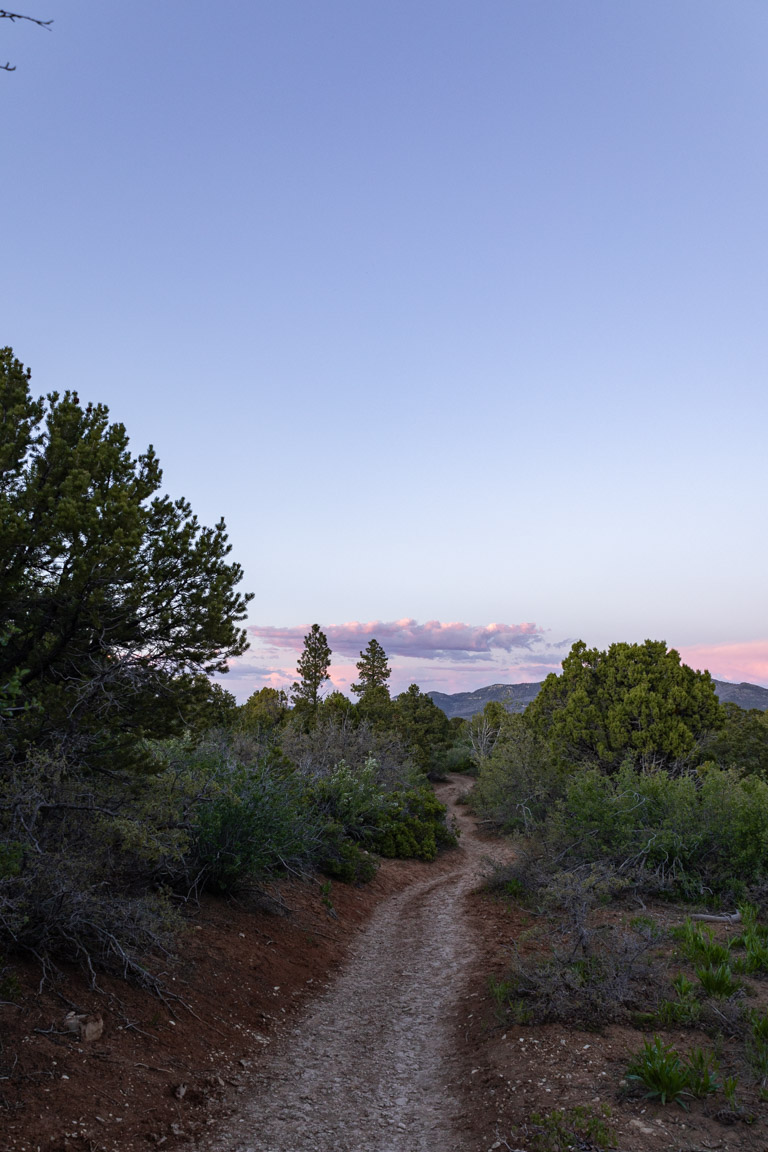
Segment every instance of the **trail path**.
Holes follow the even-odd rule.
[[[460,847],[424,870],[424,878],[383,901],[358,939],[344,970],[289,1034],[284,1036],[253,1078],[251,1103],[199,1152],[436,1152],[459,1152],[463,1146],[456,1130],[457,1107],[453,1102],[450,1032],[463,979],[474,956],[471,934],[464,918],[462,896],[477,883],[487,848],[476,837],[473,820],[455,801],[471,782],[456,775],[438,789],[440,797],[448,805],[461,827]]]

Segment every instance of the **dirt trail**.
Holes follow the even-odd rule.
[[[476,838],[473,821],[455,801],[472,783],[463,777],[453,777],[437,789],[462,828],[460,847],[432,866],[425,866],[424,879],[385,900],[360,936],[342,973],[260,1066],[249,1088],[253,1097],[240,1115],[228,1121],[212,1142],[199,1145],[200,1152],[433,1152],[456,1152],[464,1146],[456,1130],[457,1107],[453,1100],[450,1034],[464,977],[475,956],[462,898],[477,882],[488,847]]]

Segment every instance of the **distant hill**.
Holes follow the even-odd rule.
[[[523,712],[528,704],[535,698],[543,682],[530,682],[515,684],[495,684],[469,692],[447,694],[436,691],[427,693],[449,718],[457,717],[468,718],[481,711],[488,701],[501,701],[509,712]],[[737,684],[715,680],[715,688],[721,702],[732,702],[745,709],[768,710],[768,689],[748,683]]]
[[[768,710],[768,689],[760,686],[744,682],[737,684],[715,680],[716,691],[721,703],[732,702],[745,709],[757,709],[763,711]]]
[[[523,712],[525,708],[537,695],[543,682],[530,682],[515,684],[495,684],[469,692],[447,694],[435,691],[428,693],[436,705],[442,709],[449,718],[457,717],[468,718],[481,711],[489,701],[501,701],[509,712]]]

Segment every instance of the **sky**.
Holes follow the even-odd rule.
[[[188,498],[203,524],[224,518],[250,603],[251,650],[235,662],[226,683],[242,700],[262,685],[289,686],[304,636],[316,621],[330,638],[333,684],[348,692],[359,652],[374,635],[391,657],[393,689],[465,691],[493,683],[538,680],[557,667],[576,638],[596,647],[660,638],[716,678],[768,685],[766,430],[768,426],[768,7],[760,0],[322,0],[168,0],[127,4],[72,0],[30,0],[25,12],[54,21],[49,29],[0,19],[0,85],[4,277],[0,295],[0,337],[31,370],[38,393],[76,388],[82,399],[105,402],[138,453],[152,442],[164,467],[164,490]]]

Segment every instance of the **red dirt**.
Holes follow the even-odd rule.
[[[742,1108],[741,1119],[726,1106],[721,1092],[708,1100],[691,1100],[687,1108],[650,1101],[631,1089],[624,1078],[629,1061],[652,1035],[632,1027],[613,1025],[598,1031],[578,1031],[559,1024],[501,1025],[488,992],[490,975],[503,980],[509,973],[512,944],[536,919],[524,909],[486,894],[472,893],[466,904],[483,961],[475,968],[457,1025],[456,1044],[462,1050],[469,1077],[464,1080],[464,1118],[467,1152],[481,1152],[493,1148],[527,1149],[541,1128],[531,1121],[531,1113],[550,1114],[555,1110],[584,1105],[595,1110],[605,1104],[611,1109],[611,1123],[620,1152],[710,1152],[768,1152],[768,1110],[743,1059],[743,1042],[722,1038],[717,1042],[700,1032],[664,1030],[663,1038],[683,1054],[697,1044],[708,1049],[719,1047],[723,1071],[741,1064],[737,1097]],[[670,928],[683,922],[690,909],[661,903],[646,910],[661,927]],[[610,914],[628,920],[638,909],[618,908]]]
[[[386,861],[373,882],[361,889],[334,883],[329,894],[333,909],[326,908],[318,882],[284,881],[271,887],[261,904],[205,898],[179,945],[179,961],[164,974],[168,985],[184,1002],[166,1005],[147,993],[110,978],[100,977],[100,991],[91,990],[80,972],[66,971],[57,985],[37,992],[41,972],[34,963],[13,965],[24,991],[16,1006],[0,1006],[0,1149],[4,1152],[100,1152],[140,1150],[160,1146],[168,1150],[185,1143],[236,1105],[251,1067],[265,1055],[275,1034],[293,1020],[316,989],[323,987],[342,962],[352,938],[382,898],[424,874],[425,864]],[[104,1015],[104,1034],[88,1045],[63,1032],[63,1017],[71,1009]]]
[[[57,985],[38,992],[39,972],[32,964],[14,966],[25,991],[17,1006],[0,1006],[0,1152],[145,1152],[152,1148],[206,1147],[246,1110],[256,1082],[275,1064],[273,1056],[308,1017],[309,1001],[337,983],[336,974],[377,908],[405,889],[423,887],[430,876],[453,875],[465,853],[461,847],[433,865],[386,860],[373,883],[359,889],[333,883],[329,910],[318,882],[283,881],[257,903],[205,899],[180,943],[177,963],[167,966],[165,980],[182,1002],[164,1003],[117,980],[101,978],[101,991],[92,991],[81,974],[68,970]],[[530,1114],[576,1105],[609,1104],[621,1152],[700,1152],[717,1149],[727,1152],[768,1149],[765,1109],[745,1077],[739,1094],[757,1122],[725,1124],[721,1102],[694,1101],[689,1112],[624,1096],[621,1084],[630,1052],[636,1051],[644,1036],[633,1029],[612,1027],[602,1033],[578,1032],[557,1025],[501,1027],[488,990],[488,975],[505,976],[512,944],[531,918],[523,909],[475,892],[464,892],[455,903],[464,939],[471,939],[474,958],[468,972],[443,971],[440,978],[453,985],[453,1010],[447,1016],[452,1045],[434,1082],[436,1102],[452,1099],[453,1150],[528,1149],[537,1133]],[[104,1035],[86,1045],[63,1031],[63,1018],[70,1009],[104,1015]],[[466,844],[471,838],[475,863],[484,848],[465,810],[460,810]],[[665,906],[654,913],[679,923],[685,912]],[[702,1039],[680,1034],[682,1049]],[[489,854],[499,855],[499,841],[487,841]],[[452,791],[465,790],[467,781],[453,781]]]

